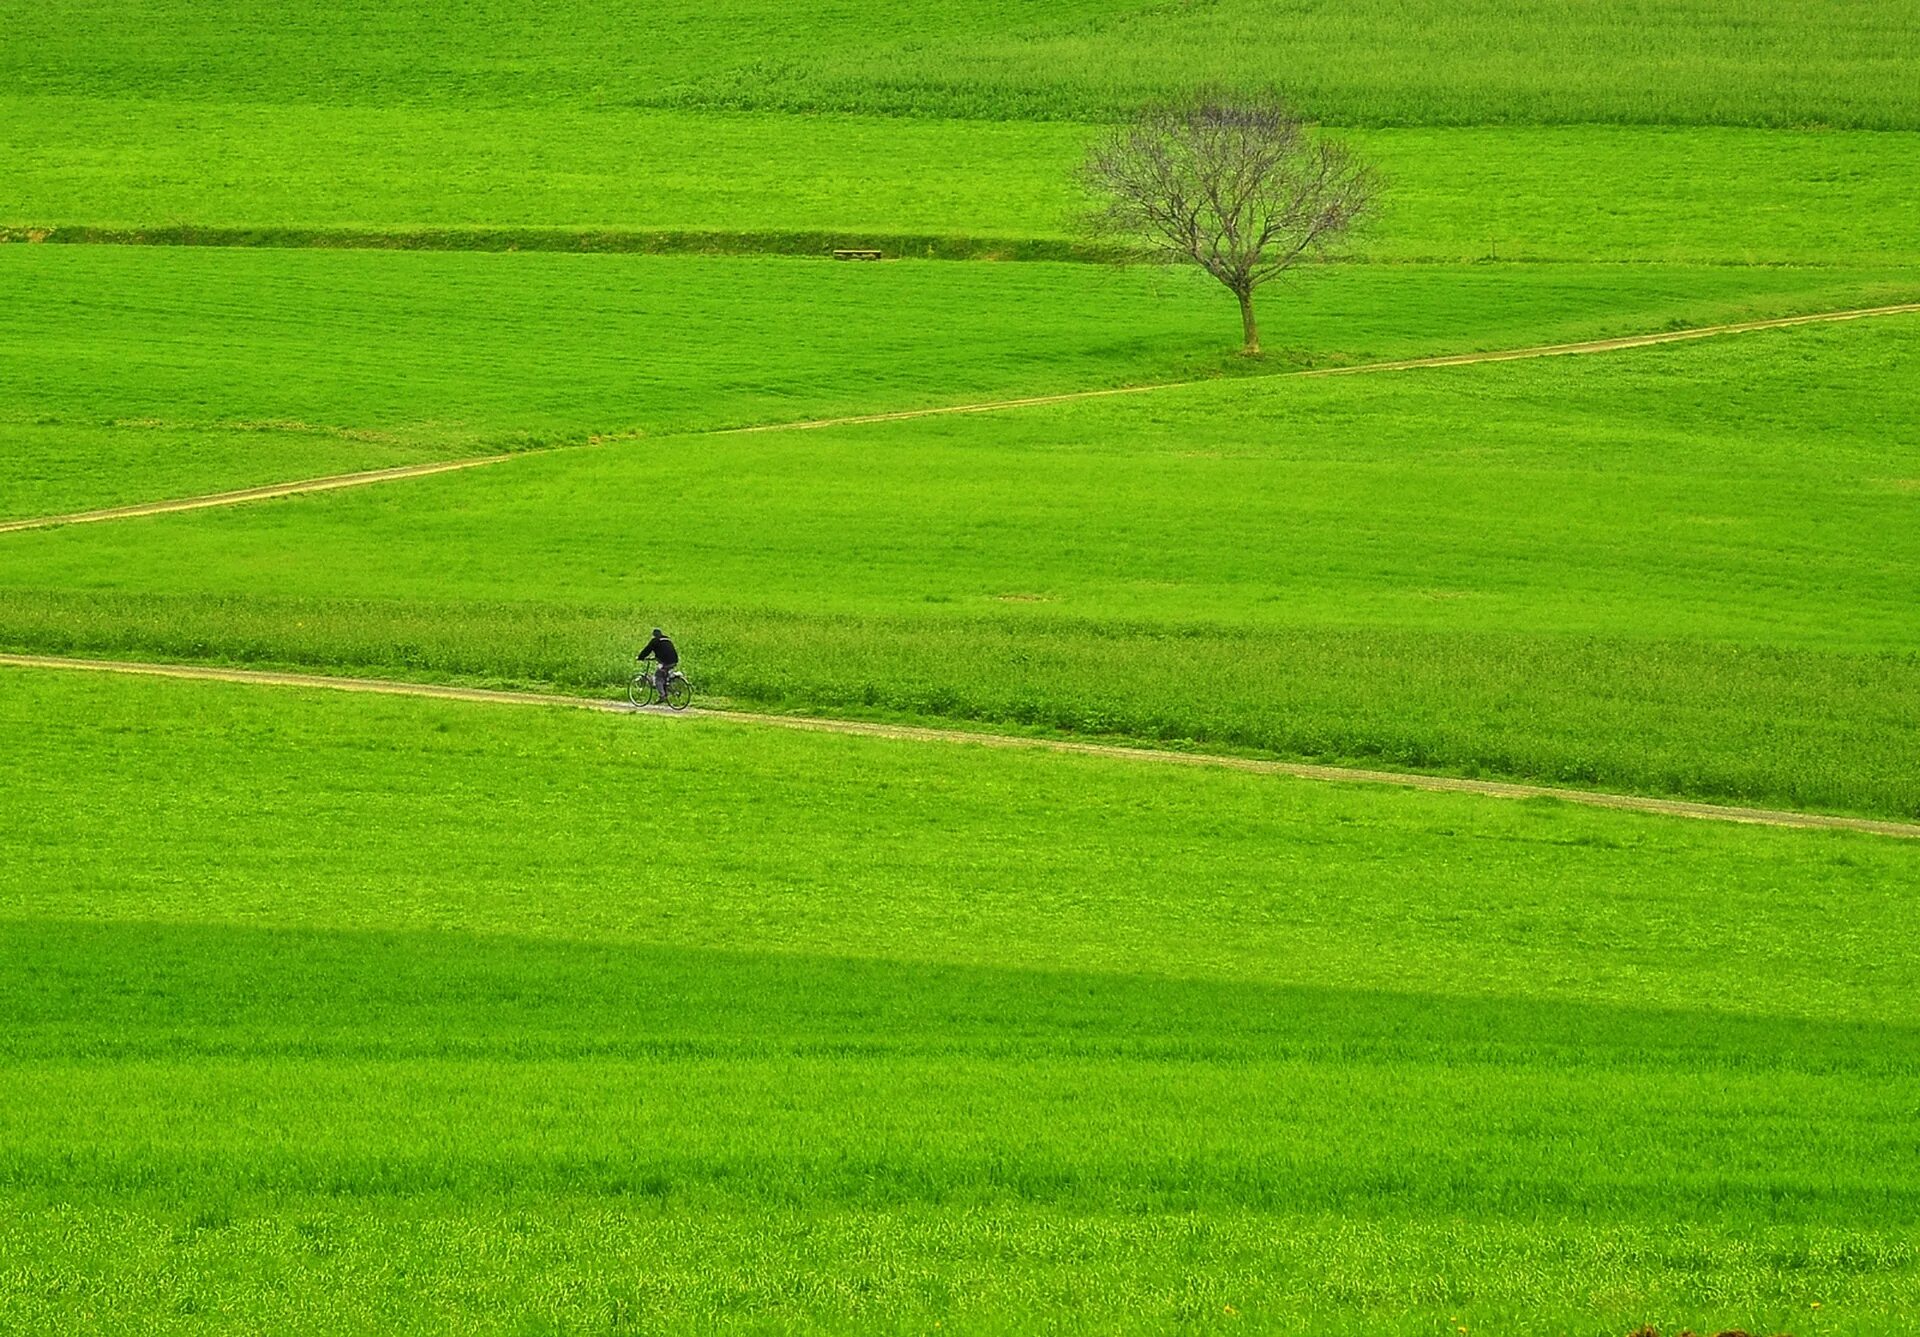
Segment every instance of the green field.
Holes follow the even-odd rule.
[[[518,255],[91,246],[0,247],[0,273],[14,299],[0,315],[0,379],[10,387],[0,433],[17,465],[0,483],[0,517],[50,514],[417,460],[585,442],[592,437],[738,426],[1076,390],[1568,341],[1920,297],[1913,271],[1896,268],[1554,265],[1497,270],[1465,265],[1347,266],[1309,283],[1270,324],[1275,356],[1254,366],[1232,353],[1233,312],[1197,276],[1090,265],[912,263],[852,266],[785,258]]]
[[[1058,255],[1070,241],[1079,204],[1068,180],[1089,136],[1086,126],[1052,123],[562,109],[455,114],[436,109],[245,107],[183,102],[130,117],[123,104],[65,98],[0,100],[0,144],[21,174],[0,218],[15,233],[86,227],[183,237],[259,233],[323,245],[349,241],[452,247],[824,251],[832,238],[878,243],[896,254]],[[1373,129],[1353,136],[1382,166],[1395,188],[1355,253],[1365,259],[1840,264],[1915,263],[1920,244],[1907,220],[1920,203],[1920,134],[1591,126]],[[1613,186],[1605,196],[1585,188],[1596,172]]]
[[[636,715],[0,666],[0,1331],[101,1333],[1154,1332],[1622,1337],[1637,1330],[1897,1337],[1920,1311],[1920,842],[968,744],[977,729],[1915,821],[1920,806],[1920,313],[1561,357],[1331,376],[1300,373],[1920,302],[1920,23],[1906,2],[1081,0],[926,7],[372,3],[272,12],[226,0],[77,0],[0,17],[0,523],[397,465],[511,455],[484,468],[194,512],[0,533],[0,650],[620,695],[646,627],[675,632],[701,699],[750,717]],[[1349,253],[1262,297],[1266,357],[1240,358],[1232,299],[1194,273],[1118,265],[1082,237],[1073,171],[1092,135],[1145,99],[1202,86],[1278,89],[1380,166],[1388,191]],[[838,736],[772,727],[751,712],[913,722],[953,738]],[[1145,387],[987,412],[811,427],[821,419]],[[880,247],[886,264],[831,263],[848,244]]]
[[[1920,22],[1901,0],[1812,0],[1789,11],[1756,11],[1728,0],[1606,0],[1586,5],[1366,1],[1347,5],[1240,0],[1196,4],[1087,0],[1016,6],[969,0],[932,9],[879,11],[842,2],[798,12],[776,0],[749,0],[723,8],[677,0],[655,6],[640,23],[627,6],[596,0],[539,8],[487,0],[453,10],[433,0],[391,4],[354,0],[288,23],[237,0],[95,0],[12,13],[0,79],[26,94],[281,105],[388,105],[469,108],[573,106],[873,112],[946,118],[1095,120],[1127,111],[1144,97],[1207,82],[1244,87],[1273,83],[1330,122],[1349,124],[1688,124],[1920,129],[1920,95],[1909,75],[1920,54]]]
[[[1392,259],[1573,259],[1912,264],[1920,162],[1919,23],[1899,0],[1829,0],[1774,15],[1720,0],[1672,4],[1282,5],[1269,0],[1147,5],[1085,0],[1024,9],[972,2],[889,14],[840,6],[795,13],[785,4],[655,6],[640,25],[620,6],[574,0],[558,12],[493,3],[464,7],[457,23],[436,3],[332,6],[291,25],[230,2],[151,0],[147,3],[46,6],[13,14],[0,72],[0,229],[105,228],[179,236],[212,227],[301,238],[427,233],[430,244],[474,245],[473,233],[600,234],[599,245],[639,245],[633,234],[690,234],[664,244],[821,252],[823,234],[882,241],[909,255],[930,243],[988,253],[1063,241],[1081,204],[1066,181],[1094,122],[1195,81],[1278,86],[1327,123],[1353,128],[1397,188],[1360,254]]]
[[[1829,1307],[1863,1332],[1896,1320],[1920,1291],[1913,1181],[1901,1178],[1920,1063],[1908,1002],[1920,979],[1909,904],[1920,846],[1859,836],[1737,831],[1706,824],[1196,772],[1142,775],[1137,765],[703,725],[4,671],[0,707],[23,777],[3,801],[13,892],[0,984],[12,1020],[0,1059],[0,1169],[13,1322],[51,1328],[91,1312],[146,1331],[203,1330],[232,1314],[282,1330],[544,1330],[771,1327],[1185,1326],[1307,1332],[1428,1332],[1440,1311],[1473,1330],[1623,1332],[1642,1321],[1778,1330]]]
[[[633,627],[664,620],[698,641],[706,690],[782,709],[873,710],[1084,730],[1743,800],[1920,816],[1920,627],[1913,616],[1920,401],[1904,368],[1920,348],[1920,315],[1571,359],[1332,378],[1266,378],[986,414],[808,431],[638,439],[384,489],[322,495],[269,507],[19,535],[0,579],[0,639],[13,648],[225,659],[619,689]]]

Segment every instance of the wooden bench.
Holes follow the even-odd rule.
[[[854,260],[877,261],[882,258],[882,252],[877,249],[835,249],[832,253],[833,258],[837,260]]]

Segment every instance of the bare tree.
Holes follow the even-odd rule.
[[[1178,102],[1151,106],[1092,146],[1081,172],[1082,182],[1100,203],[1088,220],[1094,232],[1143,247],[1162,261],[1198,264],[1235,294],[1242,312],[1246,355],[1258,355],[1260,346],[1252,299],[1256,289],[1306,258],[1327,252],[1373,204],[1379,189],[1378,175],[1343,145],[1310,132],[1297,114],[1275,97],[1236,98],[1206,92]]]

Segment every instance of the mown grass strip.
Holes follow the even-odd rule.
[[[1618,810],[1754,825],[1845,830],[1920,840],[1920,824],[1750,807],[1740,807],[1565,788],[1412,773],[1286,762],[1218,754],[1170,751],[1134,746],[832,718],[766,714],[732,709],[697,708],[684,713],[687,717],[793,729],[923,742],[958,743],[1229,769],[1324,782],[1386,784],[1437,792],[1464,793],[1511,799],[1550,799]],[[80,659],[0,653],[0,665],[23,668],[63,669],[436,698],[496,704],[557,706],[620,713],[635,713],[627,703],[598,698],[390,680],[188,665]]]

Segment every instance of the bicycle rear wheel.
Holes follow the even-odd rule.
[[[628,695],[631,704],[637,707],[643,707],[653,703],[655,690],[651,672],[642,671],[633,675],[630,682]]]
[[[675,711],[685,710],[690,703],[693,690],[689,681],[682,675],[675,673],[670,678],[667,689],[666,704]]]

